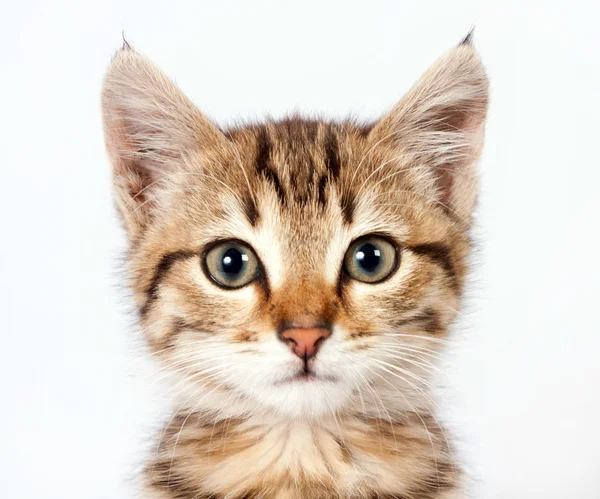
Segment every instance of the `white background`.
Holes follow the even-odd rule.
[[[477,233],[480,244],[464,338],[452,358],[445,383],[450,386],[449,414],[476,477],[475,498],[600,498],[600,314],[599,227],[600,42],[598,2],[500,2],[495,6],[472,2],[317,2],[191,1],[185,2],[61,1],[9,3],[3,0],[0,18],[0,391],[0,498],[115,499],[131,497],[127,480],[145,445],[160,408],[134,346],[135,334],[118,278],[119,256],[125,245],[111,201],[109,166],[104,153],[99,103],[102,74],[125,31],[128,40],[170,74],[197,104],[220,124],[297,109],[335,116],[375,117],[392,105],[429,64],[476,24],[476,44],[488,68],[492,89],[487,142],[482,162],[483,182]]]

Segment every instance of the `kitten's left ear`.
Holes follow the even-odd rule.
[[[484,127],[488,102],[488,80],[481,60],[467,37],[461,44],[437,60],[395,107],[376,124],[369,137],[373,143],[387,143],[395,146],[417,171],[421,171],[423,182],[433,190],[433,196],[445,207],[465,221],[470,221],[478,188],[478,177],[476,166],[483,145]]]

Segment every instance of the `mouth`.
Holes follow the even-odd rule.
[[[302,369],[297,372],[291,376],[277,382],[276,385],[282,385],[294,383],[334,382],[337,382],[337,378],[327,375],[318,374],[312,370],[308,370]]]

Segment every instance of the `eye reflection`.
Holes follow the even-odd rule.
[[[366,243],[361,245],[355,255],[355,257],[359,265],[367,272],[371,273],[375,271],[379,265],[381,261],[381,251],[377,247],[370,243]]]

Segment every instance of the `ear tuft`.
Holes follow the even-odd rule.
[[[121,50],[133,50],[131,44],[126,40],[124,29],[122,31],[122,45]]]
[[[473,39],[475,27],[473,26],[468,33],[461,41],[458,45],[459,46],[465,45],[472,46],[473,44]]]

